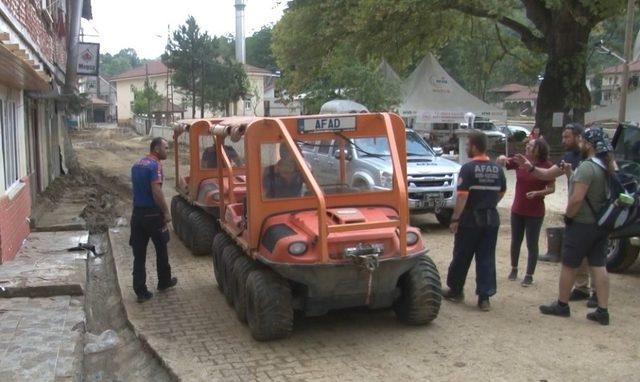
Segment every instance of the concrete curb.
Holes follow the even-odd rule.
[[[116,285],[117,290],[120,297],[120,302],[122,306],[127,324],[132,331],[139,340],[144,348],[162,365],[173,380],[177,381],[181,381],[183,380],[174,369],[170,363],[162,357],[160,353],[151,345],[148,339],[136,326],[131,320],[125,303],[122,298],[122,290],[121,290],[118,276],[119,272],[118,267],[118,263],[114,258],[115,274],[118,281]],[[106,250],[113,255],[114,253],[113,237],[111,229],[108,232],[108,247]]]

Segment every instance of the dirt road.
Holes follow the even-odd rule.
[[[550,302],[556,295],[559,266],[540,262],[533,287],[525,288],[506,279],[509,269],[508,250],[510,239],[507,210],[502,209],[503,220],[497,252],[498,293],[492,300],[492,311],[484,314],[475,308],[474,287],[474,269],[470,271],[466,289],[467,299],[464,304],[443,303],[439,317],[428,327],[409,327],[400,325],[389,311],[368,312],[359,310],[335,312],[323,317],[296,319],[292,338],[267,344],[252,342],[247,328],[233,318],[234,314],[214,285],[210,259],[193,257],[174,236],[170,249],[174,270],[181,282],[176,291],[136,307],[129,315],[143,319],[145,335],[150,338],[158,337],[159,354],[168,354],[172,362],[185,365],[212,379],[237,380],[427,380],[568,381],[591,380],[622,381],[637,380],[640,373],[640,296],[640,268],[637,263],[629,274],[611,276],[611,327],[602,327],[586,320],[587,310],[583,303],[572,303],[572,318],[545,317],[538,313],[538,304]],[[116,130],[93,130],[77,134],[73,138],[81,166],[111,181],[124,199],[131,164],[148,150],[148,140]],[[438,225],[432,216],[423,216],[412,220],[422,228],[425,240],[444,280],[451,255],[452,235]],[[165,193],[172,195],[173,173],[171,162],[166,162]],[[123,298],[131,303],[133,296],[128,288],[122,288]],[[559,217],[550,212],[546,223],[559,224]],[[154,320],[161,311],[171,319]],[[155,281],[150,260],[150,286]],[[520,261],[523,270],[526,256],[524,252]],[[547,248],[543,237],[540,248]],[[120,285],[127,286],[131,280],[127,279]],[[124,252],[127,243],[120,243]],[[567,196],[557,195],[558,201]]]

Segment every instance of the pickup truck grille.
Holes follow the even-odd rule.
[[[438,187],[449,186],[453,184],[454,176],[452,173],[448,173],[444,174],[436,174],[414,175],[408,175],[408,184],[410,187],[413,183],[417,187]]]

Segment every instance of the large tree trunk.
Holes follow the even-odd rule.
[[[563,125],[570,122],[584,123],[584,114],[590,110],[590,95],[586,85],[587,46],[591,25],[580,25],[568,11],[555,13],[546,36],[548,60],[537,99],[536,125],[541,127],[543,133],[549,143],[555,151],[560,150],[562,127],[552,127],[553,113],[563,113]]]

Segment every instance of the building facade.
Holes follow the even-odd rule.
[[[32,203],[37,193],[43,191],[61,172],[65,165],[66,149],[64,144],[66,135],[63,106],[59,101],[64,83],[67,57],[67,32],[69,28],[69,18],[66,14],[71,0],[0,0],[0,164],[0,263],[12,260],[30,230],[29,221]]]
[[[132,124],[134,114],[132,110],[132,105],[134,98],[134,94],[132,88],[143,89],[147,77],[151,87],[155,87],[157,92],[164,97],[171,99],[172,86],[167,67],[160,61],[152,61],[127,71],[110,79],[111,83],[114,87],[116,91],[117,105],[117,120],[118,124]],[[181,97],[174,93],[174,103],[181,103]]]
[[[622,65],[613,66],[605,69],[602,73],[602,84],[601,88],[602,92],[602,100],[596,100],[596,104],[605,105],[613,103],[620,97],[621,91],[623,72],[624,67]],[[639,86],[640,78],[640,60],[637,60],[630,63],[629,68],[629,89],[632,90]]]
[[[81,76],[79,80],[78,88],[80,93],[86,94],[89,100],[89,105],[79,117],[79,122],[80,126],[84,126],[91,123],[102,123],[116,121],[117,100],[115,87],[108,81],[102,77],[90,76]]]
[[[184,98],[179,88],[173,88],[167,67],[160,61],[151,61],[145,64],[130,70],[112,78],[111,82],[116,90],[117,104],[117,118],[118,124],[125,124],[132,125],[134,114],[131,107],[134,97],[133,88],[140,89],[144,88],[146,78],[148,78],[150,86],[155,88],[158,93],[165,99],[173,100],[176,108],[182,106],[178,109],[174,109],[174,115],[182,114],[188,118],[192,116],[192,108],[188,103],[184,102]],[[268,94],[265,93],[265,83],[275,75],[268,70],[245,64],[243,64],[249,83],[249,92],[245,97],[230,107],[231,114],[241,116],[265,116],[265,104]],[[219,111],[207,110],[205,112],[205,117],[210,117],[220,115]],[[200,116],[199,109],[196,109],[196,116]],[[166,103],[170,105],[171,101]],[[154,110],[150,111],[155,114]]]

